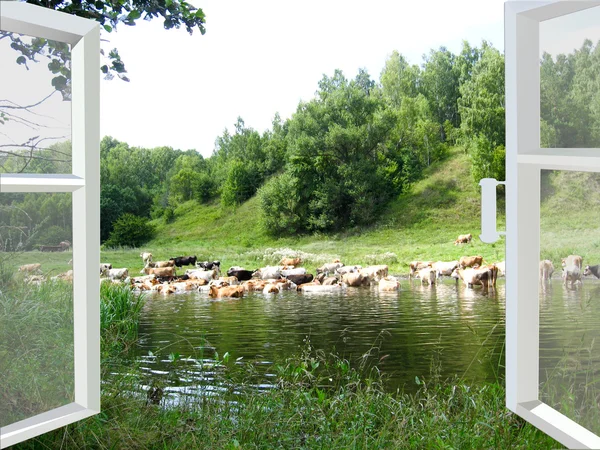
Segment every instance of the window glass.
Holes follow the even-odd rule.
[[[598,45],[600,38],[600,6],[549,20],[540,23],[540,106],[541,110],[540,131],[541,148],[589,148],[600,147],[600,49]]]
[[[0,426],[5,426],[74,401],[73,304],[72,240],[71,193],[40,193],[12,194],[2,193],[0,199]]]
[[[540,347],[539,354],[540,374],[540,400],[596,434],[600,434],[600,411],[598,407],[600,396],[600,278],[600,239],[598,218],[600,214],[600,173],[567,171],[553,171],[543,170],[541,180],[540,281]]]
[[[68,44],[0,31],[0,59],[2,63],[2,83],[0,83],[0,173],[71,173],[71,50]]]

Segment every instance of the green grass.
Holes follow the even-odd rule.
[[[16,275],[12,277],[2,277],[0,284],[0,369],[3,388],[0,391],[0,425],[4,426],[12,423],[69,403],[73,401],[74,389],[73,327],[72,286],[65,282],[45,283],[39,286],[26,284]]]
[[[383,390],[384,379],[377,368],[351,367],[348,360],[306,347],[300,355],[293,356],[275,367],[276,377],[265,380],[274,387],[261,391],[253,387],[257,370],[251,363],[231,364],[222,360],[219,364],[220,370],[211,370],[214,382],[227,388],[221,395],[195,395],[179,408],[167,408],[152,404],[143,396],[137,398],[125,393],[137,387],[136,377],[122,378],[104,386],[101,414],[19,445],[17,449],[53,448],[142,449],[260,449],[283,448],[316,449],[389,449],[503,448],[518,449],[537,449],[562,448],[555,441],[506,410],[504,403],[505,392],[501,383],[469,386],[456,379],[441,381],[434,374],[430,381],[417,380],[421,388],[414,396],[397,392],[391,395]]]
[[[424,178],[413,185],[410,191],[402,195],[390,204],[386,212],[371,226],[339,233],[306,235],[281,238],[270,237],[261,227],[259,201],[255,197],[236,208],[223,208],[220,204],[200,205],[193,201],[182,204],[175,211],[175,221],[166,225],[162,219],[153,222],[157,227],[157,237],[140,249],[103,250],[101,258],[117,267],[128,267],[134,273],[142,270],[141,251],[152,251],[155,261],[181,255],[197,255],[200,260],[220,260],[225,268],[234,265],[242,265],[248,268],[257,268],[265,264],[275,263],[283,256],[301,252],[307,268],[312,269],[337,257],[347,264],[388,264],[392,273],[398,274],[407,273],[410,260],[455,260],[461,256],[481,254],[487,262],[495,262],[504,260],[504,241],[488,246],[477,239],[480,232],[480,190],[472,181],[468,156],[458,149],[453,149],[446,160],[434,164],[426,170]],[[474,236],[473,243],[460,246],[452,245],[458,235],[468,233]],[[504,229],[503,199],[499,199],[498,229]]]

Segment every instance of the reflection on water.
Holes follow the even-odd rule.
[[[471,382],[496,380],[498,361],[503,366],[505,299],[504,279],[499,279],[497,292],[483,296],[480,289],[468,289],[449,280],[432,287],[403,280],[401,292],[379,292],[374,288],[349,288],[342,294],[302,294],[287,292],[273,296],[252,294],[240,299],[214,301],[199,293],[148,297],[141,322],[139,345],[131,355],[146,374],[145,387],[155,384],[164,386],[164,404],[184,403],[190,395],[212,395],[236,389],[219,383],[217,357],[229,352],[231,361],[239,360],[236,364],[253,361],[263,370],[263,375],[252,388],[269,389],[274,363],[282,363],[288,355],[300,353],[308,337],[314,348],[337,353],[357,365],[365,354],[389,376],[388,390],[403,388],[410,393],[418,389],[414,379],[430,376],[432,360],[440,369],[442,378],[458,375]],[[600,280],[585,278],[583,288],[572,290],[563,288],[561,279],[554,279],[540,296],[540,377],[542,398],[547,401],[549,392],[563,392],[561,382],[572,381],[574,374],[589,383],[592,379],[577,375],[590,364],[600,366],[599,353],[595,351],[595,339],[600,331]],[[180,359],[176,365],[170,360],[176,353]],[[551,370],[561,365],[568,370]]]
[[[273,362],[280,363],[292,354],[299,354],[308,337],[313,348],[336,353],[356,364],[367,354],[370,362],[375,363],[391,378],[387,387],[391,390],[402,387],[408,391],[416,391],[415,377],[430,377],[432,363],[441,368],[442,377],[464,374],[467,380],[496,380],[495,367],[489,361],[498,361],[502,354],[504,338],[504,280],[499,281],[496,294],[483,295],[480,289],[469,290],[450,279],[431,287],[403,280],[400,292],[380,292],[375,288],[348,288],[342,293],[318,294],[301,294],[289,291],[273,296],[265,296],[260,293],[248,295],[242,299],[212,301],[206,294],[192,293],[168,296],[155,295],[148,298],[140,325],[140,343],[131,356],[138,361],[150,380],[158,380],[171,393],[192,392],[210,383],[211,370],[198,370],[199,364],[213,364],[216,351],[220,356],[229,351],[230,360],[261,362],[268,377]],[[187,361],[173,365],[169,357],[176,354]]]

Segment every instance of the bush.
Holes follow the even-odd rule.
[[[168,207],[164,209],[163,218],[166,224],[168,224],[172,222],[174,220],[175,216],[174,210],[172,207]]]
[[[297,179],[287,172],[283,174],[272,178],[259,190],[258,195],[262,210],[262,220],[264,228],[270,233],[276,235],[296,233],[302,229],[303,225],[303,216],[301,212],[301,204],[300,199],[295,195],[298,189],[297,184]]]
[[[482,178],[494,178],[500,181],[505,180],[505,148],[503,145],[495,146],[487,139],[480,135],[472,140],[469,152],[472,163],[471,169],[474,182],[478,184]]]
[[[110,234],[109,238],[105,243],[105,247],[116,247],[120,246],[139,247],[149,241],[154,237],[155,227],[148,223],[148,219],[127,213],[121,216],[114,224],[113,230]]]
[[[222,203],[226,206],[230,206],[240,204],[247,200],[254,195],[260,183],[260,176],[254,165],[239,161],[233,161],[230,165],[226,179],[222,189]]]

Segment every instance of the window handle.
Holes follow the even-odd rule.
[[[498,232],[496,228],[497,224],[497,211],[496,190],[498,185],[505,185],[505,182],[499,181],[493,178],[485,178],[480,180],[479,184],[482,188],[481,195],[481,228],[482,232],[479,236],[480,240],[485,243],[493,243],[499,240],[500,236],[506,234],[505,231]]]

